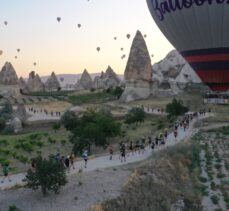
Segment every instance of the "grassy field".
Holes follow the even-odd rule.
[[[68,140],[68,134],[63,128],[59,131],[55,132],[51,130],[46,132],[37,132],[19,135],[0,135],[0,163],[9,162],[11,167],[13,168],[13,172],[18,172],[23,171],[27,169],[32,158],[38,156],[38,155],[47,156],[51,154],[55,154],[59,151],[63,155],[70,155],[72,147]]]
[[[69,102],[70,102],[74,105],[90,104],[91,103],[99,104],[107,102],[114,100],[116,100],[116,97],[113,95],[109,93],[99,92],[93,92],[95,93],[90,93],[78,95],[73,95],[69,96]]]

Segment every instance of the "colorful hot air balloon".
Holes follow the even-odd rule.
[[[153,18],[161,30],[167,38],[183,56],[188,62],[205,84],[206,84],[214,91],[225,91],[229,90],[229,31],[228,27],[229,19],[229,1],[195,0],[185,0],[181,1],[169,0],[147,0],[148,6]]]

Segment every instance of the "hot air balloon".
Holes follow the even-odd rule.
[[[0,50],[0,55],[4,54],[3,53],[3,52],[4,51]]]
[[[4,25],[6,25],[7,27],[8,23],[7,21],[6,21],[4,21]]]
[[[132,35],[128,34],[125,36],[129,39],[131,36]]]
[[[76,25],[79,27],[77,28],[81,28],[81,24]]]
[[[152,54],[151,57],[154,57],[154,54]]]
[[[15,56],[15,60],[16,59],[19,57]]]
[[[37,65],[35,61],[33,64],[35,67]]]
[[[123,48],[119,49],[122,51],[125,49]]]
[[[144,34],[144,38],[147,38],[147,36],[148,35]]]
[[[229,90],[229,31],[228,27],[229,19],[229,5],[228,1],[203,1],[205,0],[197,1],[182,1],[160,0],[147,0],[147,3],[152,16],[160,29],[166,37],[188,62],[205,84],[206,84],[214,91],[225,91]]]
[[[100,51],[100,47],[98,47],[95,49],[99,52]]]
[[[117,37],[114,37],[114,40],[117,40]]]
[[[20,49],[17,49],[18,54],[20,51]]]
[[[60,22],[61,20],[61,18],[59,17],[57,17],[57,21]]]
[[[63,76],[62,78],[61,76],[60,81],[63,82],[64,80]]]

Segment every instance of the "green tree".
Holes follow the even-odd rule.
[[[168,112],[168,118],[171,119],[175,117],[177,117],[184,114],[190,110],[182,104],[184,103],[180,100],[177,100],[175,97],[172,101],[172,103],[167,104],[166,109],[167,114]]]
[[[76,125],[77,125],[78,121],[78,117],[76,116],[75,112],[71,111],[66,111],[62,117],[61,119],[61,123],[67,130],[72,131],[74,130]]]
[[[6,123],[5,119],[0,117],[0,131],[3,131],[6,125]]]
[[[35,170],[28,170],[25,180],[26,183],[27,181],[27,186],[32,189],[36,190],[40,188],[44,196],[45,195],[49,192],[47,191],[52,191],[56,194],[60,192],[61,186],[62,186],[66,185],[67,181],[66,174],[64,167],[58,162],[55,160],[54,156],[51,156],[47,159],[43,158],[40,156],[35,159]]]
[[[56,134],[56,131],[60,129],[61,127],[61,123],[60,122],[56,122],[55,124],[54,122],[53,129],[55,132]]]
[[[97,112],[93,111],[88,111],[83,114],[83,116],[78,119],[77,124],[73,124],[75,126],[66,128],[68,130],[72,133],[70,140],[74,145],[73,149],[76,154],[78,153],[82,153],[82,151],[85,147],[89,147],[93,144],[97,146],[105,146],[107,143],[107,139],[110,137],[114,137],[120,134],[121,132],[121,124],[116,122],[113,118],[111,114],[106,114],[106,112],[100,112],[102,111]]]
[[[131,124],[136,123],[136,124],[140,122],[143,122],[146,116],[146,115],[143,108],[133,108],[126,114],[125,123],[127,124]]]

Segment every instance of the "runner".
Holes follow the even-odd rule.
[[[70,156],[67,156],[64,161],[65,165],[65,167],[66,167],[69,172],[70,170],[70,158],[69,160]]]
[[[84,168],[87,168],[88,155],[88,151],[86,149],[83,154],[83,158],[85,162]]]
[[[133,155],[134,155],[134,151],[133,142],[131,140],[130,144],[129,149],[132,154]]]
[[[113,154],[113,149],[111,144],[109,147],[110,160],[112,160]]]
[[[7,177],[8,179],[8,181],[11,182],[11,180],[9,176],[9,164],[3,164],[2,167],[3,174],[4,176],[2,181],[0,182],[3,183],[4,183],[4,181]]]
[[[126,162],[126,148],[124,143],[122,144],[121,155],[121,162]]]
[[[72,169],[75,169],[74,163],[75,157],[74,153],[71,153],[69,160],[70,160],[70,170],[72,166]]]

